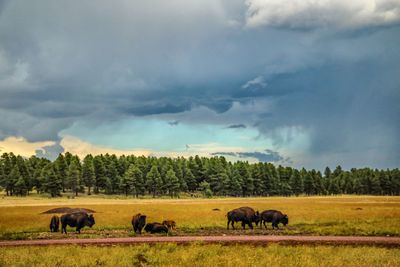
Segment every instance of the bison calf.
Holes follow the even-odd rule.
[[[146,232],[155,233],[168,233],[168,228],[164,225],[156,222],[154,223],[150,223],[146,225],[144,229]]]
[[[50,224],[50,231],[53,232],[58,232],[59,230],[59,228],[60,220],[58,216],[54,215],[51,219]]]
[[[165,220],[161,223],[166,226],[167,226],[167,228],[171,230],[175,230],[176,226],[176,222],[172,220]]]
[[[271,221],[273,230],[276,226],[277,229],[279,229],[278,224],[281,223],[285,226],[288,224],[289,220],[287,215],[282,213],[282,212],[275,210],[266,210],[261,213],[261,220],[263,223],[266,230],[267,228],[266,223]]]
[[[65,214],[61,216],[62,232],[63,233],[67,234],[66,227],[67,225],[71,227],[76,227],[76,231],[80,234],[80,230],[84,227],[87,226],[92,227],[95,223],[95,221],[93,215],[82,212],[76,212],[78,213],[73,213]]]
[[[143,215],[139,213],[132,217],[132,223],[133,229],[135,233],[141,234],[141,232],[146,223],[146,215]]]

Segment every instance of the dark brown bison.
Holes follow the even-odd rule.
[[[50,231],[53,232],[58,232],[59,230],[59,228],[60,220],[58,216],[54,215],[51,219],[50,224]]]
[[[83,212],[76,212],[78,213],[73,213],[65,214],[61,216],[62,232],[63,233],[67,234],[66,227],[67,225],[71,227],[76,227],[76,231],[79,233],[82,228],[86,226],[92,227],[95,223],[95,220],[92,214],[88,214]]]
[[[276,226],[277,229],[279,229],[278,224],[281,223],[285,226],[288,224],[289,220],[287,215],[282,213],[282,212],[275,210],[266,210],[261,213],[261,221],[266,229],[267,229],[266,223],[268,222],[272,222],[272,226],[273,230]]]
[[[253,221],[257,226],[260,219],[259,212],[249,207],[241,207],[239,208],[238,208],[228,212],[227,215],[228,222],[227,223],[227,229],[229,229],[229,224],[231,224],[232,228],[235,229],[234,227],[234,223],[239,221],[242,222],[242,228],[245,229],[245,224],[249,225],[249,229],[253,229],[253,224],[252,226]]]
[[[147,232],[154,233],[168,233],[168,228],[164,225],[160,223],[154,222],[155,223],[150,223],[146,224],[145,228],[143,229]]]
[[[135,233],[141,234],[141,232],[146,223],[146,215],[143,215],[139,213],[132,217],[132,223],[133,229]]]

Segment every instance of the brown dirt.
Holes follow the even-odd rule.
[[[42,214],[51,214],[60,213],[58,214],[65,213],[82,212],[91,213],[95,213],[95,211],[90,209],[82,208],[75,208],[63,207],[59,207],[61,208],[57,208],[51,209],[41,213]]]
[[[147,243],[151,244],[160,243],[171,243],[184,244],[196,242],[205,243],[211,243],[234,244],[240,243],[247,244],[266,245],[272,243],[278,243],[292,245],[354,245],[396,247],[400,247],[400,237],[377,237],[355,236],[253,236],[243,235],[241,236],[155,236],[149,237],[145,236],[139,237],[109,238],[79,239],[60,239],[38,240],[0,241],[0,247],[15,246],[36,246],[59,245],[109,245],[124,244],[131,245]]]

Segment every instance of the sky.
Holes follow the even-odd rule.
[[[15,152],[26,157],[33,155],[54,159],[60,153],[68,151],[79,155],[109,153],[154,156],[224,156],[231,161],[270,162],[287,166],[322,169],[326,166],[389,168],[400,167],[400,0],[180,0],[112,1],[38,1],[0,0],[0,152]]]

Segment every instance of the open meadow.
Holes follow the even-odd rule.
[[[286,246],[276,245],[263,246],[239,245],[211,245],[195,244],[187,245],[167,244],[145,245],[132,246],[116,246],[108,247],[79,246],[25,247],[1,248],[0,253],[0,266],[267,266],[271,265],[278,266],[335,266],[339,267],[346,266],[366,266],[370,267],[399,266],[400,262],[400,249],[396,248],[336,246]]]
[[[288,197],[248,198],[192,199],[154,199],[112,198],[97,196],[86,196],[73,199],[63,198],[46,198],[39,196],[22,197],[0,197],[0,239],[29,239],[66,238],[60,233],[49,233],[49,221],[53,214],[40,214],[50,209],[60,207],[80,207],[92,209],[96,211],[94,215],[96,223],[92,228],[84,228],[81,235],[75,234],[73,228],[67,228],[69,232],[68,237],[116,237],[133,236],[131,221],[132,215],[138,213],[147,214],[147,222],[160,221],[171,219],[177,221],[177,230],[170,234],[175,235],[208,235],[231,234],[269,234],[312,235],[356,235],[379,236],[400,236],[400,197],[350,196],[322,197]],[[268,209],[275,209],[280,210],[289,215],[289,225],[285,227],[281,226],[281,230],[272,230],[269,223],[267,230],[256,227],[252,230],[240,230],[240,224],[237,224],[237,230],[226,230],[226,216],[227,211],[242,206],[251,206],[260,211]]]

